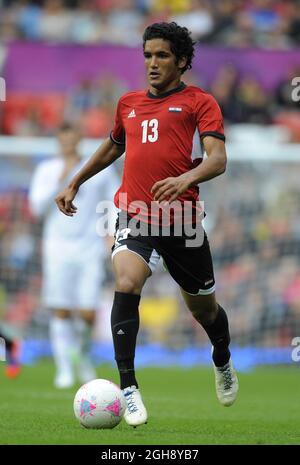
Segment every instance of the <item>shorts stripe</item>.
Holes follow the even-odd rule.
[[[211,288],[207,289],[199,289],[199,291],[195,294],[188,292],[183,289],[187,294],[195,296],[200,295],[207,295],[211,294],[215,291],[216,287],[215,283]]]
[[[160,257],[156,250],[155,249],[153,250],[149,259],[148,263],[145,258],[137,252],[132,250],[125,244],[116,248],[112,253],[111,257],[113,261],[113,259],[116,254],[121,251],[126,250],[133,253],[142,259],[149,268],[151,273],[152,274],[155,270]]]

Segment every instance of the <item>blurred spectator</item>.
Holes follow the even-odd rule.
[[[231,122],[238,121],[239,117],[239,112],[237,99],[236,92],[238,81],[238,76],[237,71],[232,65],[228,65],[221,68],[216,78],[212,83],[211,88],[211,93],[213,94],[221,108],[225,121]]]
[[[149,3],[150,7],[155,11],[163,11],[171,15],[187,11],[189,7],[190,1],[191,0],[150,0]]]
[[[95,9],[95,5],[90,0],[84,0],[79,3],[78,9],[73,12],[72,25],[69,40],[73,42],[84,43],[95,43],[99,41],[100,37],[100,26],[101,28],[100,20],[101,16],[99,12]]]
[[[99,105],[101,100],[99,89],[96,88],[93,81],[87,78],[83,78],[79,83],[78,86],[72,89],[67,99],[65,110],[65,119],[74,122],[78,121],[83,113],[91,108]]]
[[[248,10],[249,14],[253,27],[256,32],[261,31],[266,32],[274,30],[279,25],[280,21],[280,17],[278,13],[274,7],[274,0],[252,0],[248,9],[246,5],[246,10]]]
[[[300,2],[299,0],[295,0],[295,1],[288,2],[289,11],[287,21],[288,30],[287,31],[288,36],[291,38],[293,44],[294,44],[299,47],[300,41]]]
[[[236,69],[232,65],[228,65],[221,68],[216,78],[212,83],[211,87],[211,91],[217,100],[221,108],[226,121],[232,123],[247,123],[268,124],[272,122],[271,111],[272,96],[267,95],[254,76],[247,75],[240,80]]]
[[[211,33],[210,41],[218,43],[222,43],[224,39],[234,28],[235,20],[235,16],[239,9],[242,0],[235,0],[237,1],[229,0],[225,0],[220,2],[216,2],[215,7],[214,13],[215,19],[215,25],[212,35]]]
[[[64,8],[63,0],[46,0],[42,12],[40,19],[39,26],[39,36],[41,40],[49,41],[62,42],[70,40],[71,36],[72,20],[72,15],[70,11]]]
[[[128,88],[124,81],[123,81],[113,74],[108,72],[104,72],[99,79],[97,79],[95,84],[98,90],[100,97],[100,103],[108,105],[112,105],[113,107],[116,105],[118,100],[124,93],[128,91]]]
[[[43,129],[41,123],[40,114],[37,107],[33,106],[29,106],[23,118],[15,123],[14,130],[14,135],[19,136],[25,136],[32,137],[39,136],[43,133]]]
[[[39,39],[40,35],[40,24],[42,13],[42,9],[37,5],[32,3],[28,0],[22,0],[19,4],[19,10],[17,14],[17,25],[19,28],[22,36],[30,40],[34,40]]]
[[[20,32],[16,26],[16,22],[15,17],[13,10],[8,10],[3,13],[1,11],[1,7],[0,10],[0,44],[3,44],[8,43],[18,38],[20,34]]]
[[[221,43],[226,44],[227,46],[244,48],[253,46],[255,43],[255,36],[250,16],[247,12],[243,11],[239,11],[234,17],[234,23],[233,28],[227,28],[221,36]]]
[[[243,78],[238,86],[236,95],[239,108],[239,116],[237,122],[245,122],[261,124],[266,124],[271,122],[271,118],[269,106],[269,101],[268,97],[255,78],[249,75]]]
[[[130,45],[136,45],[140,43],[141,32],[142,32],[144,25],[144,16],[135,6],[135,0],[119,0],[115,2],[109,12],[102,14],[101,33],[100,38],[103,43],[116,43]]]
[[[187,11],[172,16],[171,19],[179,24],[183,25],[189,29],[192,33],[192,37],[196,40],[200,40],[204,37],[208,35],[212,32],[214,25],[214,21],[210,6],[208,1],[204,0],[190,0]]]
[[[127,89],[123,82],[110,74],[106,73],[100,79],[93,81],[86,78],[81,81],[77,88],[73,89],[67,99],[65,110],[65,119],[81,126],[85,136],[90,137],[105,137],[109,132],[111,128],[114,116],[114,108],[118,99]]]

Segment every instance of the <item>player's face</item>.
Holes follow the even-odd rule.
[[[61,131],[58,136],[58,140],[60,145],[62,154],[67,156],[70,155],[76,154],[76,148],[79,142],[80,138],[79,134],[76,131],[72,130],[67,130],[65,131]]]
[[[144,49],[144,54],[147,77],[150,87],[151,92],[158,93],[170,90],[179,85],[181,74],[181,69],[186,65],[186,59],[182,57],[179,61],[171,50],[169,41],[158,38],[146,41]]]

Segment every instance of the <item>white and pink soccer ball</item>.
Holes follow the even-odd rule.
[[[83,385],[77,392],[74,399],[74,412],[75,416],[83,427],[95,429],[111,429],[118,425],[122,419],[126,408],[126,401],[120,388],[112,382],[104,379],[95,379]]]

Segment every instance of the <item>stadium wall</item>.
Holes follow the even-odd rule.
[[[103,75],[110,75],[125,81],[130,90],[145,86],[143,57],[140,47],[126,47],[109,45],[89,46],[83,46],[67,44],[53,44],[16,42],[8,45],[6,51],[6,57],[2,73],[7,82],[8,91],[33,92],[37,93],[54,91],[59,92],[66,92],[84,78],[97,79]],[[225,64],[235,67],[241,77],[248,75],[255,76],[267,92],[277,86],[280,81],[284,80],[290,71],[300,66],[300,49],[288,50],[234,49],[199,46],[196,51],[191,78],[193,75],[197,76],[197,81],[204,87],[208,87]]]

